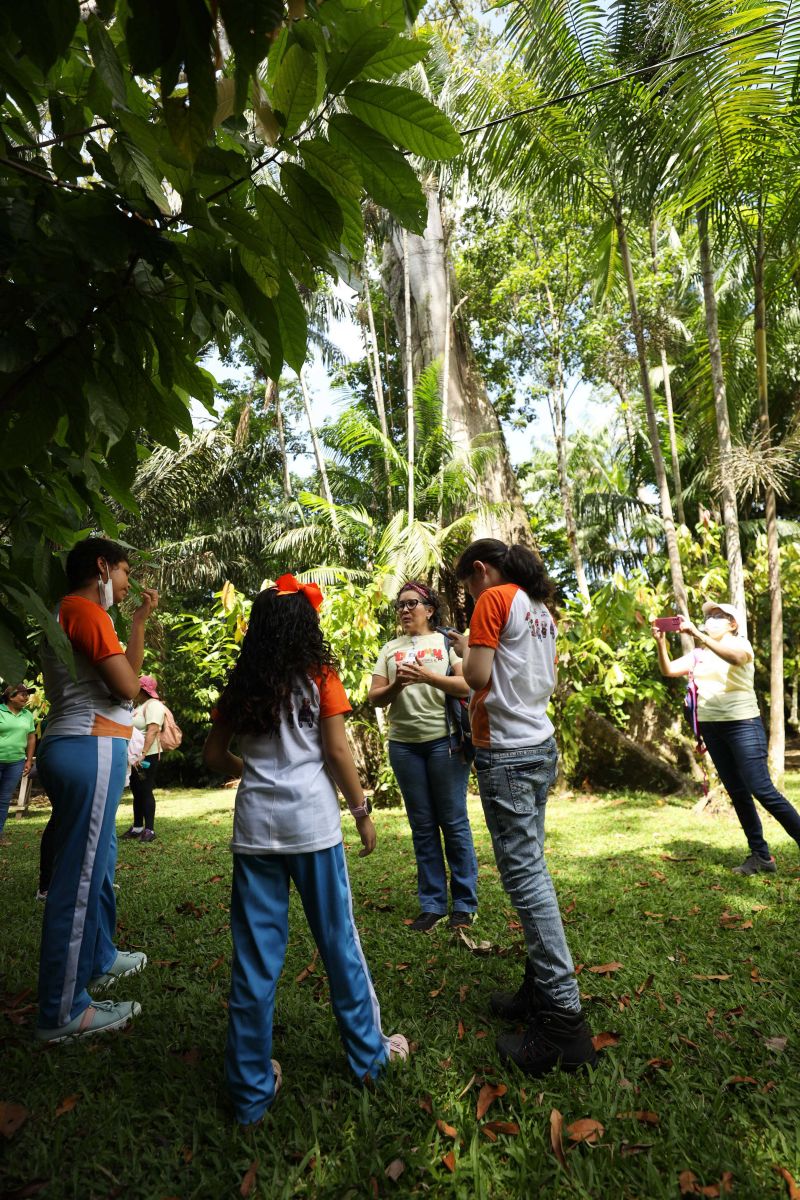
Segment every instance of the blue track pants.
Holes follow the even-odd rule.
[[[380,1011],[355,924],[343,847],[341,843],[328,849],[309,853],[273,855],[234,855],[231,919],[233,954],[228,1033],[225,1060],[227,1081],[239,1123],[248,1124],[259,1120],[273,1101],[275,1084],[271,1064],[273,1018],[276,986],[283,966],[288,938],[289,884],[293,880],[301,898],[305,913],[328,975],[332,1005],[349,1063],[357,1078],[376,1077],[389,1057],[389,1042],[381,1032]]]
[[[115,959],[116,904],[113,883],[116,860],[116,813],[123,789],[127,762],[127,742],[119,738],[84,736],[56,736],[43,738],[37,758],[38,771],[52,804],[56,853],[44,911],[39,974],[39,1028],[53,1029],[65,1025],[89,1006],[88,980],[107,971]]]

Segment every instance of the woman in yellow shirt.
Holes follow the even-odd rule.
[[[682,617],[681,632],[689,632],[699,645],[691,654],[670,661],[664,632],[653,626],[661,673],[667,677],[692,676],[698,692],[698,727],[719,776],[728,793],[752,852],[741,865],[732,869],[738,874],[776,873],[776,864],[763,834],[762,824],[754,803],[756,798],[800,845],[800,814],[778,790],[770,777],[767,760],[767,741],[754,690],[754,654],[750,642],[738,633],[740,621],[735,606],[708,601],[702,606],[706,625],[701,633],[690,620]]]

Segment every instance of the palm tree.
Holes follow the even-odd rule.
[[[503,110],[539,107],[514,121],[485,130],[472,145],[472,160],[514,194],[560,206],[568,202],[594,209],[613,237],[624,279],[633,334],[675,602],[680,612],[687,612],[687,598],[650,374],[650,362],[635,280],[636,214],[648,216],[654,206],[654,197],[668,169],[661,116],[646,86],[634,79],[603,93],[603,101],[578,95],[611,77],[618,47],[612,31],[630,5],[622,0],[607,10],[594,0],[532,0],[513,5],[506,31],[514,62],[505,71],[483,78],[472,72],[462,86],[462,103],[474,125]],[[575,93],[577,98],[563,105],[547,105],[547,97]]]

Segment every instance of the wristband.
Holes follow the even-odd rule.
[[[354,808],[350,808],[350,812],[354,819],[358,820],[359,819],[370,814],[372,807],[369,801],[365,799],[363,803],[359,806]]]

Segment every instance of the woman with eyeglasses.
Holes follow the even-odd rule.
[[[466,797],[470,765],[459,751],[451,748],[451,732],[447,696],[466,697],[469,692],[459,661],[445,635],[436,629],[439,618],[439,600],[435,593],[423,583],[412,581],[402,587],[395,604],[403,633],[382,647],[373,671],[369,700],[375,707],[388,707],[389,731],[389,756],[408,814],[416,858],[420,912],[409,928],[428,933],[448,914],[448,883],[445,859],[449,868],[452,905],[449,928],[469,927],[477,909],[477,861],[467,812]]]

